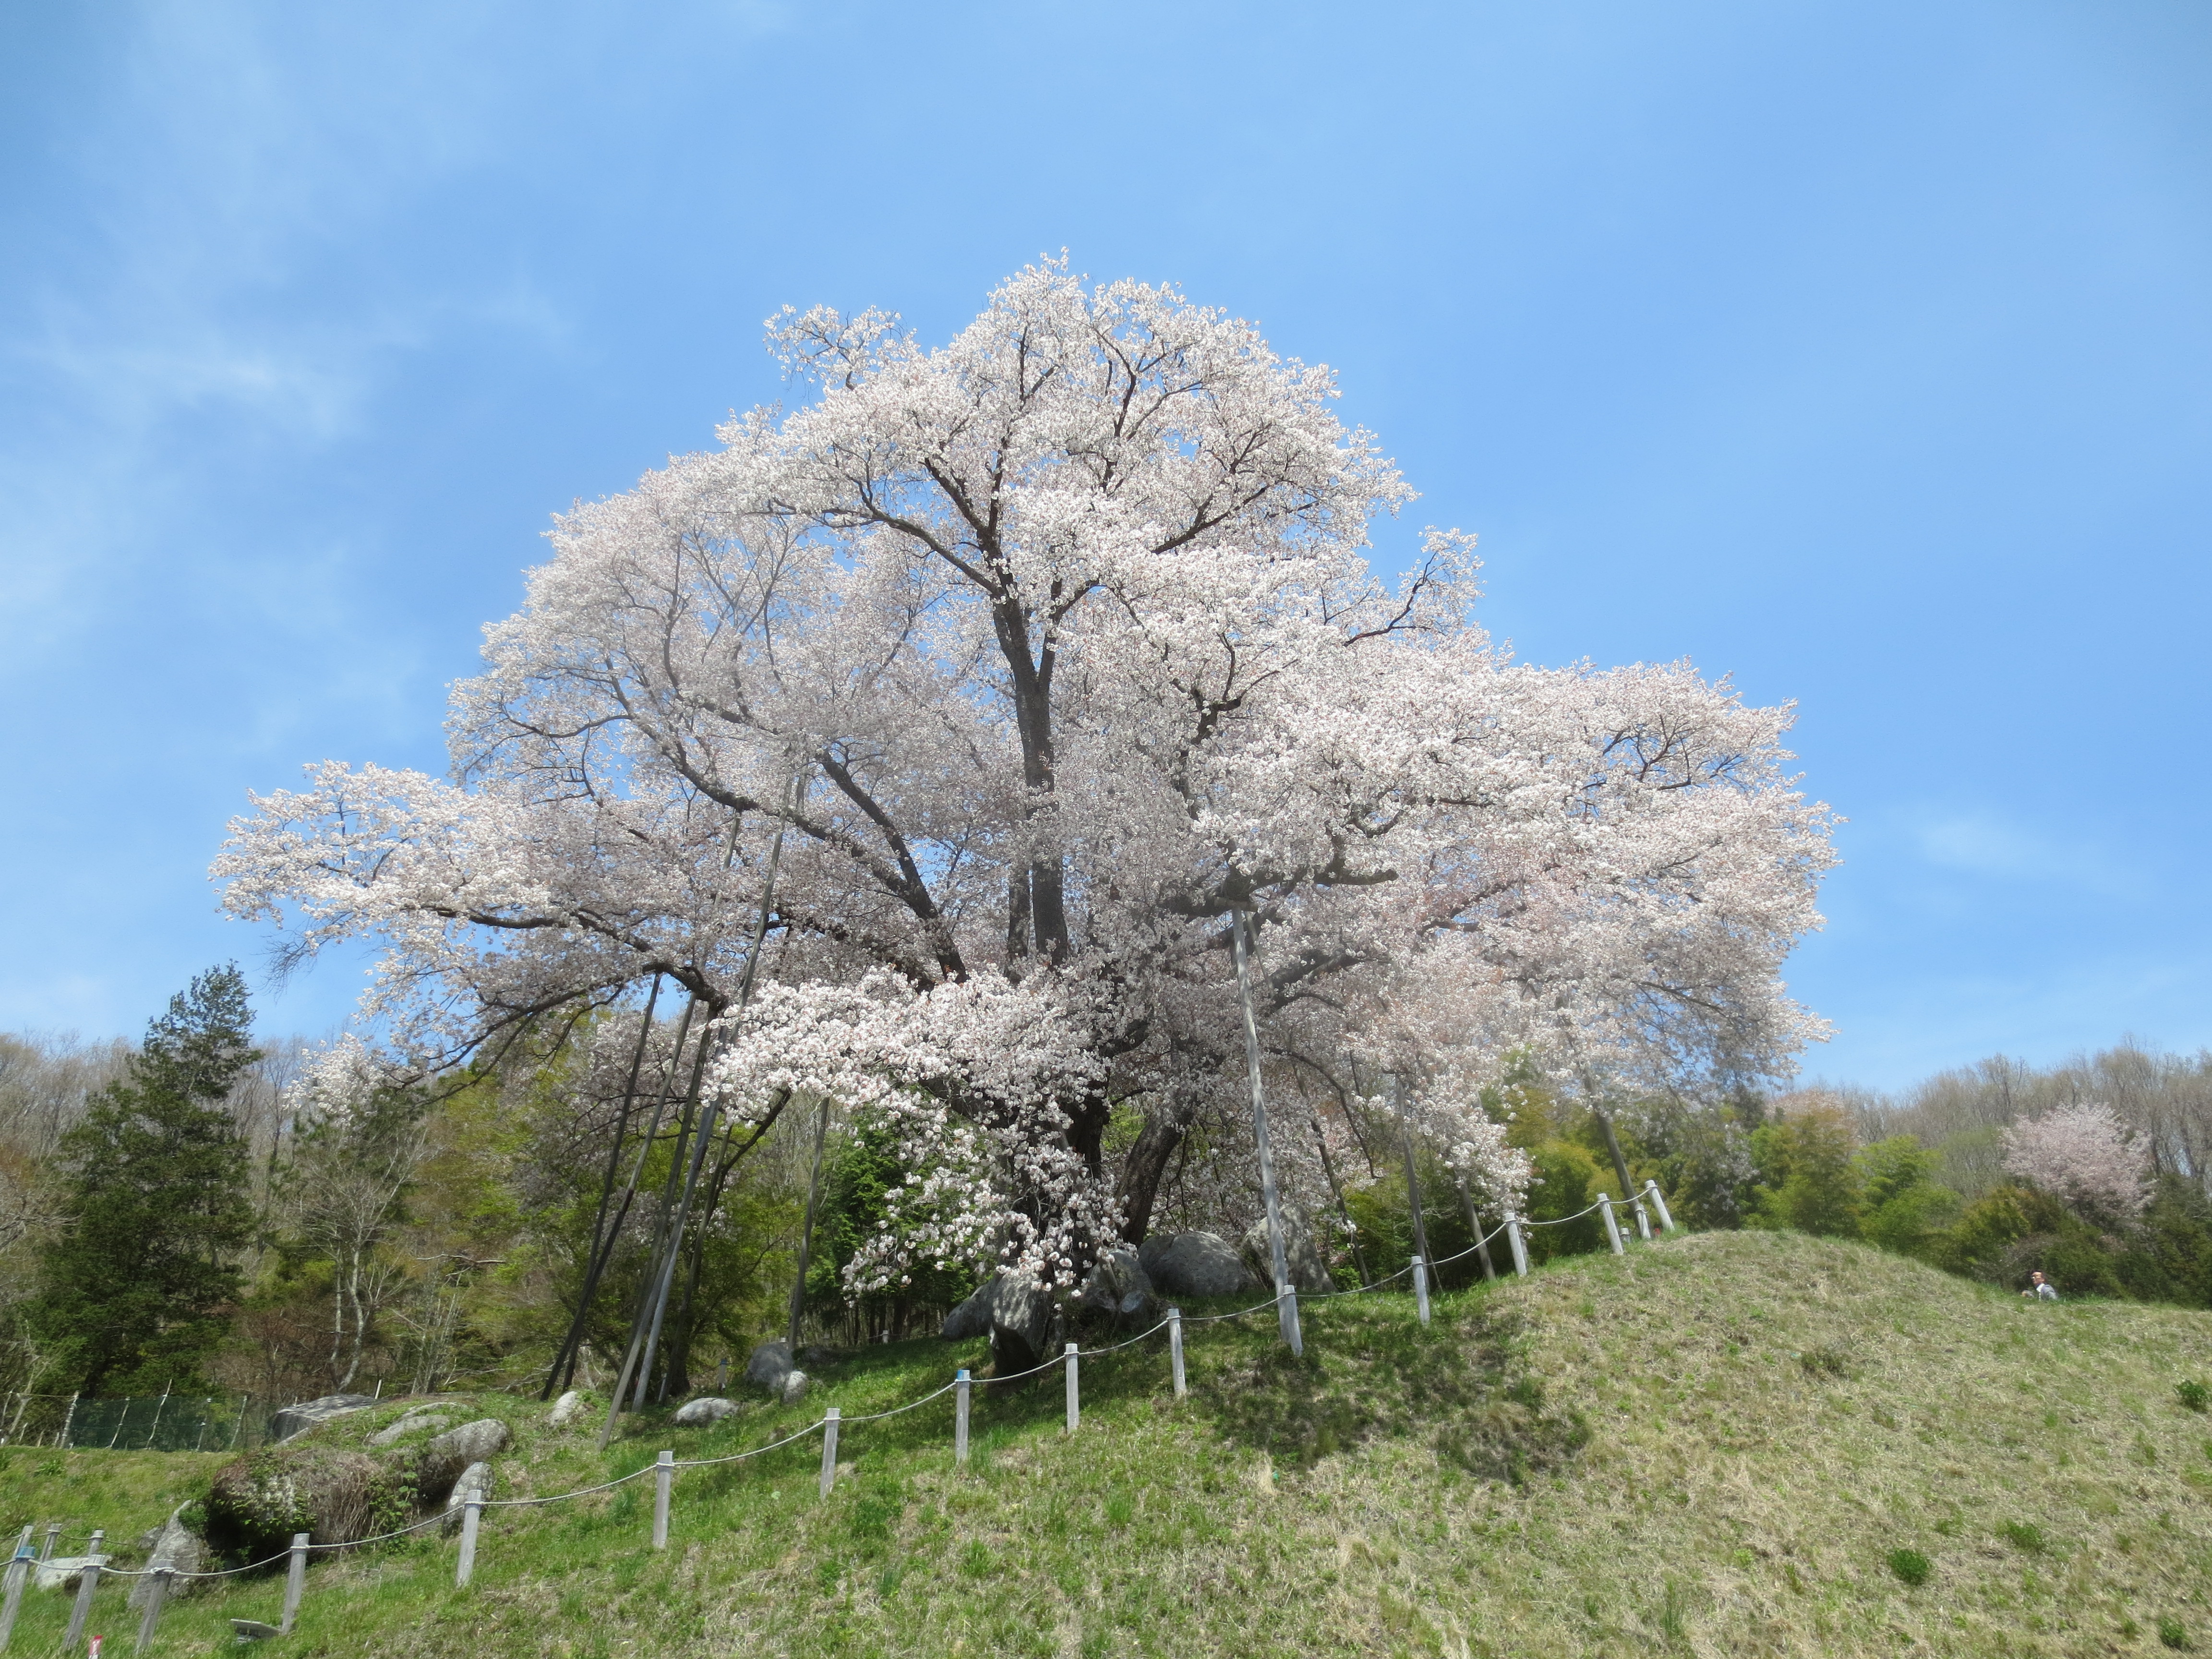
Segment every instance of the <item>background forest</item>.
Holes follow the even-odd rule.
[[[242,977],[221,968],[178,996],[138,1047],[29,1033],[0,1036],[0,1376],[21,1432],[29,1397],[226,1394],[277,1401],[344,1390],[538,1389],[577,1312],[623,1105],[584,1022],[538,1033],[489,1063],[335,1114],[319,1111],[301,1039],[253,1039]],[[2040,1269],[2064,1292],[2212,1307],[2212,1212],[2201,1176],[2212,1134],[2212,1054],[2166,1055],[2128,1042],[2044,1070],[1997,1056],[1888,1097],[1838,1088],[1712,1102],[1638,1102],[1614,1117],[1621,1154],[1637,1183],[1656,1178],[1680,1219],[1698,1229],[1782,1228],[1866,1241],[1977,1279],[2017,1287]],[[702,1172],[717,1191],[680,1264],[656,1394],[692,1393],[785,1323],[807,1197],[817,1119],[789,1113],[747,1157]],[[902,1176],[890,1147],[831,1118],[804,1310],[808,1337],[836,1346],[924,1332],[974,1285],[959,1273],[921,1273],[896,1293],[854,1293],[843,1272]],[[1406,1263],[1413,1236],[1398,1128],[1374,1099],[1302,1100],[1288,1091],[1285,1133],[1330,1129],[1328,1249],[1342,1283],[1379,1278]],[[1618,1181],[1599,1121],[1532,1084],[1492,1091],[1492,1113],[1536,1167],[1532,1218],[1569,1216]],[[670,1167],[667,1131],[640,1159],[634,1204],[587,1308],[575,1380],[604,1387],[620,1357]],[[1237,1237],[1260,1203],[1195,1139],[1164,1186],[1154,1228],[1211,1227]],[[1445,1164],[1421,1153],[1421,1201],[1432,1256],[1466,1250],[1473,1213]],[[1605,1248],[1595,1219],[1531,1234],[1537,1259]],[[1446,1272],[1454,1283],[1483,1271],[1473,1257]]]

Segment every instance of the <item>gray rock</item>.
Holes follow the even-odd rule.
[[[496,1419],[485,1419],[468,1423],[435,1437],[422,1447],[416,1480],[418,1498],[426,1504],[436,1502],[448,1495],[465,1468],[507,1449],[513,1439],[506,1425]]]
[[[997,1282],[992,1305],[991,1340],[995,1369],[1000,1376],[1027,1370],[1041,1364],[1046,1357],[1056,1310],[1051,1293],[1037,1281],[1002,1276]]]
[[[565,1427],[583,1412],[585,1397],[581,1391],[572,1389],[563,1393],[553,1404],[547,1419],[550,1427]]]
[[[1293,1288],[1301,1293],[1317,1293],[1334,1290],[1335,1285],[1309,1216],[1295,1206],[1285,1205],[1281,1208],[1286,1267]],[[1267,1224],[1264,1216],[1248,1230],[1241,1243],[1244,1261],[1261,1286],[1272,1285],[1273,1275]]]
[[[235,1644],[240,1644],[271,1639],[283,1634],[281,1627],[256,1620],[234,1618],[229,1621],[234,1632]]]
[[[469,1463],[456,1479],[447,1499],[443,1522],[444,1529],[449,1531],[458,1528],[465,1517],[465,1506],[472,1498],[479,1502],[489,1499],[494,1489],[494,1474],[489,1462],[478,1461]]]
[[[1084,1307],[1115,1319],[1143,1324],[1156,1317],[1157,1300],[1154,1286],[1136,1251],[1127,1247],[1117,1247],[1103,1253],[1086,1279],[1080,1296]]]
[[[149,1557],[149,1567],[166,1565],[179,1574],[202,1571],[207,1565],[207,1551],[204,1540],[184,1525],[180,1518],[186,1505],[179,1505],[160,1529]],[[132,1609],[143,1609],[154,1581],[150,1575],[134,1580],[128,1603]],[[185,1588],[185,1583],[173,1580],[169,1589],[173,1595]]]
[[[761,1342],[752,1352],[745,1367],[744,1379],[748,1383],[773,1395],[781,1395],[784,1379],[793,1369],[793,1360],[789,1343],[781,1338]]]
[[[942,1337],[951,1340],[966,1340],[986,1334],[990,1331],[992,1303],[999,1280],[994,1275],[948,1314],[942,1327]]]
[[[706,1426],[738,1413],[746,1407],[726,1398],[703,1397],[690,1400],[678,1408],[672,1421],[679,1426]]]
[[[810,1379],[805,1371],[794,1369],[785,1375],[781,1390],[781,1401],[785,1406],[795,1404],[804,1398],[810,1386]]]
[[[1139,1250],[1140,1264],[1159,1294],[1165,1296],[1219,1297],[1246,1294],[1260,1287],[1234,1249],[1217,1234],[1206,1231],[1187,1231],[1148,1237]]]
[[[339,1394],[287,1406],[273,1415],[270,1423],[271,1441],[279,1443],[291,1438],[325,1421],[377,1405],[375,1396]]]
[[[411,1409],[384,1429],[368,1437],[367,1444],[378,1448],[392,1445],[412,1433],[443,1430],[452,1422],[450,1414],[440,1407],[419,1407]]]
[[[104,1553],[91,1556],[57,1557],[35,1564],[33,1587],[41,1592],[74,1588],[88,1565],[95,1563],[104,1568],[112,1558]]]

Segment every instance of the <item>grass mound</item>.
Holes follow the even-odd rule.
[[[302,1655],[998,1655],[2125,1653],[2212,1637],[2204,1569],[2212,1563],[2212,1443],[2176,1382],[2212,1373],[2212,1316],[2120,1304],[2030,1304],[1859,1247],[1778,1235],[1708,1235],[1561,1264],[1523,1281],[1441,1299],[1425,1332],[1402,1295],[1308,1304],[1304,1359],[1289,1357],[1266,1317],[1190,1329],[1188,1399],[1173,1401],[1158,1341],[1085,1363],[1082,1430],[1064,1436],[1059,1375],[1004,1394],[977,1390],[971,1466],[951,1468],[949,1399],[843,1431],[836,1490],[817,1499],[818,1437],[752,1460],[679,1474],[668,1551],[649,1549],[650,1481],[561,1505],[491,1512],[470,1590],[452,1588],[453,1541],[432,1534],[318,1564],[291,1650]],[[769,1443],[836,1403],[848,1419],[915,1398],[979,1352],[921,1341],[855,1355],[802,1407],[763,1407],[703,1431],[642,1420],[602,1456],[591,1423],[554,1431],[533,1401],[469,1401],[511,1422],[518,1443],[499,1463],[502,1497],[552,1493],[643,1468],[663,1444],[693,1457]],[[0,1522],[61,1519],[130,1540],[205,1481],[219,1458],[0,1451]],[[172,1607],[157,1651],[205,1654],[228,1643],[229,1617],[273,1617],[281,1581],[228,1581]],[[67,1615],[53,1595],[27,1606],[17,1643],[43,1651]],[[352,1446],[396,1407],[315,1431]],[[119,1591],[94,1627],[124,1631]]]

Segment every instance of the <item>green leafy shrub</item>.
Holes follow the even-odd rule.
[[[2204,1413],[2212,1406],[2212,1390],[2209,1390],[2204,1383],[2194,1381],[2185,1381],[2176,1384],[2176,1394],[2179,1402],[2185,1409],[2200,1413]]]
[[[2187,1650],[2191,1645],[2184,1626],[2178,1619],[2169,1616],[2160,1618],[2158,1624],[2159,1638],[2163,1645],[2172,1650]]]
[[[2001,1528],[2002,1534],[2013,1545],[2026,1553],[2040,1553],[2046,1548],[2046,1540],[2038,1527],[2031,1523],[2008,1521]]]
[[[1887,1558],[1887,1565],[1894,1576],[1906,1585],[1916,1588],[1925,1584],[1932,1571],[1929,1559],[1918,1551],[1909,1548],[1899,1548],[1891,1551]]]

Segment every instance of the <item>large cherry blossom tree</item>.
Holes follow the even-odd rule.
[[[1681,665],[1546,669],[1512,661],[1476,625],[1471,539],[1430,531],[1395,582],[1370,570],[1370,535],[1413,498],[1372,438],[1337,421],[1329,372],[1276,356],[1250,325],[1134,282],[1089,288],[1050,263],[1017,274],[950,345],[927,349],[881,313],[785,313],[769,337],[807,394],[793,413],[754,410],[625,494],[563,514],[520,612],[487,630],[485,672],[454,693],[450,778],[329,763],[240,823],[216,868],[235,915],[284,921],[300,952],[368,934],[387,947],[367,1012],[427,1064],[537,1023],[630,1000],[657,975],[690,994],[707,1091],[738,1133],[812,1094],[891,1127],[913,1169],[885,1232],[855,1267],[878,1284],[910,1261],[1002,1262],[1066,1283],[1114,1236],[1140,1239],[1186,1142],[1249,1146],[1231,915],[1254,915],[1262,1043],[1281,1081],[1400,1075],[1410,1121],[1483,1197],[1513,1203],[1528,1175],[1480,1103],[1509,1066],[1540,1066],[1565,1091],[1700,1093],[1780,1073],[1819,1024],[1787,999],[1779,975],[1830,862],[1826,812],[1786,773],[1788,710],[1753,708]],[[777,828],[786,836],[753,1001],[738,995]],[[1314,1191],[1307,1135],[1281,1133],[1285,1180]]]

